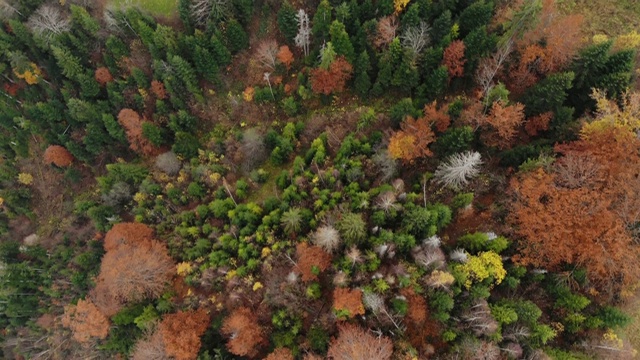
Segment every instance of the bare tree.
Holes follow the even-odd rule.
[[[216,21],[222,20],[228,17],[229,13],[229,0],[195,0],[191,6],[191,15],[195,23],[202,26],[206,24],[209,19],[212,19]]]
[[[277,60],[277,56],[279,49],[276,41],[272,39],[268,40],[265,40],[260,43],[257,48],[256,54],[258,61],[264,65],[267,69],[272,71],[275,70]]]
[[[479,300],[461,317],[467,324],[470,329],[474,332],[477,337],[482,335],[489,336],[493,334],[498,330],[499,326],[498,322],[492,317],[490,309],[486,300]]]
[[[513,44],[513,40],[509,39],[506,43],[499,47],[497,51],[490,57],[481,59],[475,77],[478,84],[482,88],[483,97],[487,96],[494,86],[494,79],[509,56],[512,50]]]
[[[430,37],[429,33],[431,29],[429,25],[425,22],[421,21],[419,25],[410,27],[404,31],[400,38],[403,46],[411,50],[414,57],[414,59],[418,57],[422,51],[430,42]]]
[[[477,152],[466,152],[455,154],[448,158],[446,162],[438,166],[434,174],[435,178],[441,183],[453,189],[459,189],[468,183],[470,179],[478,175],[479,171],[478,167],[482,164],[481,155]]]
[[[298,33],[294,39],[296,46],[303,49],[305,56],[308,56],[309,52],[310,38],[311,31],[309,18],[307,14],[303,9],[299,9],[298,14],[297,12],[296,17],[298,24]]]
[[[327,252],[331,253],[337,249],[340,245],[341,241],[339,233],[333,226],[329,225],[322,225],[314,232],[312,236],[312,240],[314,244],[323,248]]]
[[[59,8],[52,5],[45,4],[38,8],[28,20],[27,25],[34,33],[48,41],[54,38],[54,37],[70,30],[71,24],[70,20]]]

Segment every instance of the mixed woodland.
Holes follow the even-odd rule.
[[[476,359],[631,359],[640,343],[634,330],[640,279],[640,93],[636,92],[638,33],[590,34],[582,15],[553,0],[178,0],[171,15],[157,15],[147,7],[103,0],[0,0],[0,357],[7,359],[64,359],[207,360],[236,359],[303,360]]]

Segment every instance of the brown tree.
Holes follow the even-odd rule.
[[[115,249],[107,251],[102,260],[101,269],[98,280],[104,290],[114,299],[122,302],[139,301],[150,298],[155,298],[161,295],[166,285],[175,271],[175,266],[164,245],[156,241],[150,241],[142,244],[122,244]]]
[[[100,67],[96,69],[95,74],[95,79],[99,84],[104,86],[108,83],[113,81],[113,77],[110,72],[108,68],[104,67]]]
[[[278,61],[285,65],[287,69],[289,69],[294,60],[294,58],[293,53],[292,53],[287,45],[282,45],[279,49],[277,56]]]
[[[318,279],[316,274],[327,269],[331,264],[332,256],[320,247],[316,246],[310,246],[307,242],[302,242],[296,245],[296,253],[298,260],[296,268],[296,271],[302,275],[302,281],[310,281]]]
[[[536,136],[539,132],[546,131],[548,128],[550,123],[554,116],[553,112],[547,112],[540,114],[527,119],[525,125],[525,130],[529,136]]]
[[[43,156],[45,164],[53,164],[59,167],[67,167],[71,165],[74,159],[74,158],[68,150],[61,146],[57,145],[50,145],[45,151]]]
[[[334,92],[339,92],[343,90],[346,84],[346,82],[351,76],[353,70],[352,65],[342,56],[338,56],[331,64],[328,70],[320,67],[311,70],[311,79],[312,89],[315,93],[328,95]]]
[[[424,117],[434,125],[435,129],[439,132],[443,132],[447,130],[451,122],[451,118],[447,112],[448,108],[447,106],[441,107],[439,110],[437,106],[437,101],[434,101],[430,104],[425,105],[423,111]]]
[[[146,155],[152,155],[157,153],[158,149],[154,146],[143,136],[142,129],[142,120],[139,114],[133,110],[129,109],[122,109],[118,115],[118,121],[124,128],[132,150]]]
[[[364,315],[365,311],[364,306],[362,300],[362,291],[358,289],[336,288],[333,293],[333,308],[339,312],[346,311],[349,318],[352,318],[358,315]]]
[[[339,336],[331,341],[328,353],[329,358],[335,360],[390,360],[393,353],[393,345],[391,340],[384,336],[376,336],[356,325],[350,324],[339,325]]]
[[[256,317],[251,310],[245,307],[241,307],[233,311],[224,321],[221,329],[221,333],[229,337],[227,347],[231,353],[240,356],[254,357],[258,354],[260,346],[266,343],[266,340],[263,329],[255,322]]]
[[[113,226],[106,234],[104,240],[104,248],[106,252],[117,249],[121,244],[128,244],[132,245],[145,244],[153,240],[153,230],[145,224],[139,223],[126,223],[119,223]]]
[[[465,46],[462,40],[454,40],[444,51],[442,64],[447,66],[449,74],[449,78],[460,77],[464,74],[464,64],[466,63],[466,59],[464,57]]]
[[[392,42],[396,36],[396,32],[398,27],[397,18],[394,16],[386,16],[379,20],[377,26],[377,34],[373,40],[373,44],[378,48],[385,46]]]
[[[180,311],[174,314],[169,314],[164,316],[158,330],[162,335],[167,355],[171,356],[177,360],[196,360],[201,345],[201,341],[200,337],[204,334],[209,324],[209,316],[203,308],[198,310],[186,312]]]
[[[62,321],[63,326],[70,328],[72,330],[74,339],[79,342],[86,343],[92,338],[104,339],[108,336],[110,326],[109,319],[89,300],[80,299],[76,305],[69,305],[65,307],[65,312]]]

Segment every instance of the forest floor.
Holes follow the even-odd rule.
[[[586,34],[590,36],[598,34],[604,34],[611,37],[627,33],[640,28],[640,2],[636,0],[563,0],[562,6],[565,11],[569,13],[576,13],[584,15],[585,19],[583,26]]]

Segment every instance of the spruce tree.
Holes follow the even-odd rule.
[[[317,8],[312,21],[312,33],[318,46],[329,40],[329,31],[332,20],[332,8],[328,0],[321,0]]]
[[[371,88],[371,82],[369,72],[371,69],[369,54],[365,51],[363,51],[359,56],[355,65],[355,77],[354,84],[356,92],[361,96],[364,97],[368,96],[369,89]]]
[[[330,27],[331,42],[333,45],[337,55],[343,55],[348,62],[353,64],[355,60],[355,52],[353,46],[345,29],[345,25],[337,20],[334,20]]]
[[[194,31],[194,27],[193,22],[191,18],[191,10],[190,8],[191,4],[191,0],[179,0],[177,7],[179,17],[184,27],[186,34],[191,35]]]
[[[226,36],[226,47],[234,54],[248,47],[249,45],[249,41],[248,36],[244,30],[239,22],[235,20],[232,20],[228,22],[225,34]]]
[[[277,14],[277,22],[279,30],[283,34],[285,38],[289,43],[293,44],[295,38],[298,32],[298,25],[296,17],[296,11],[291,4],[286,0],[282,5],[280,9]]]

